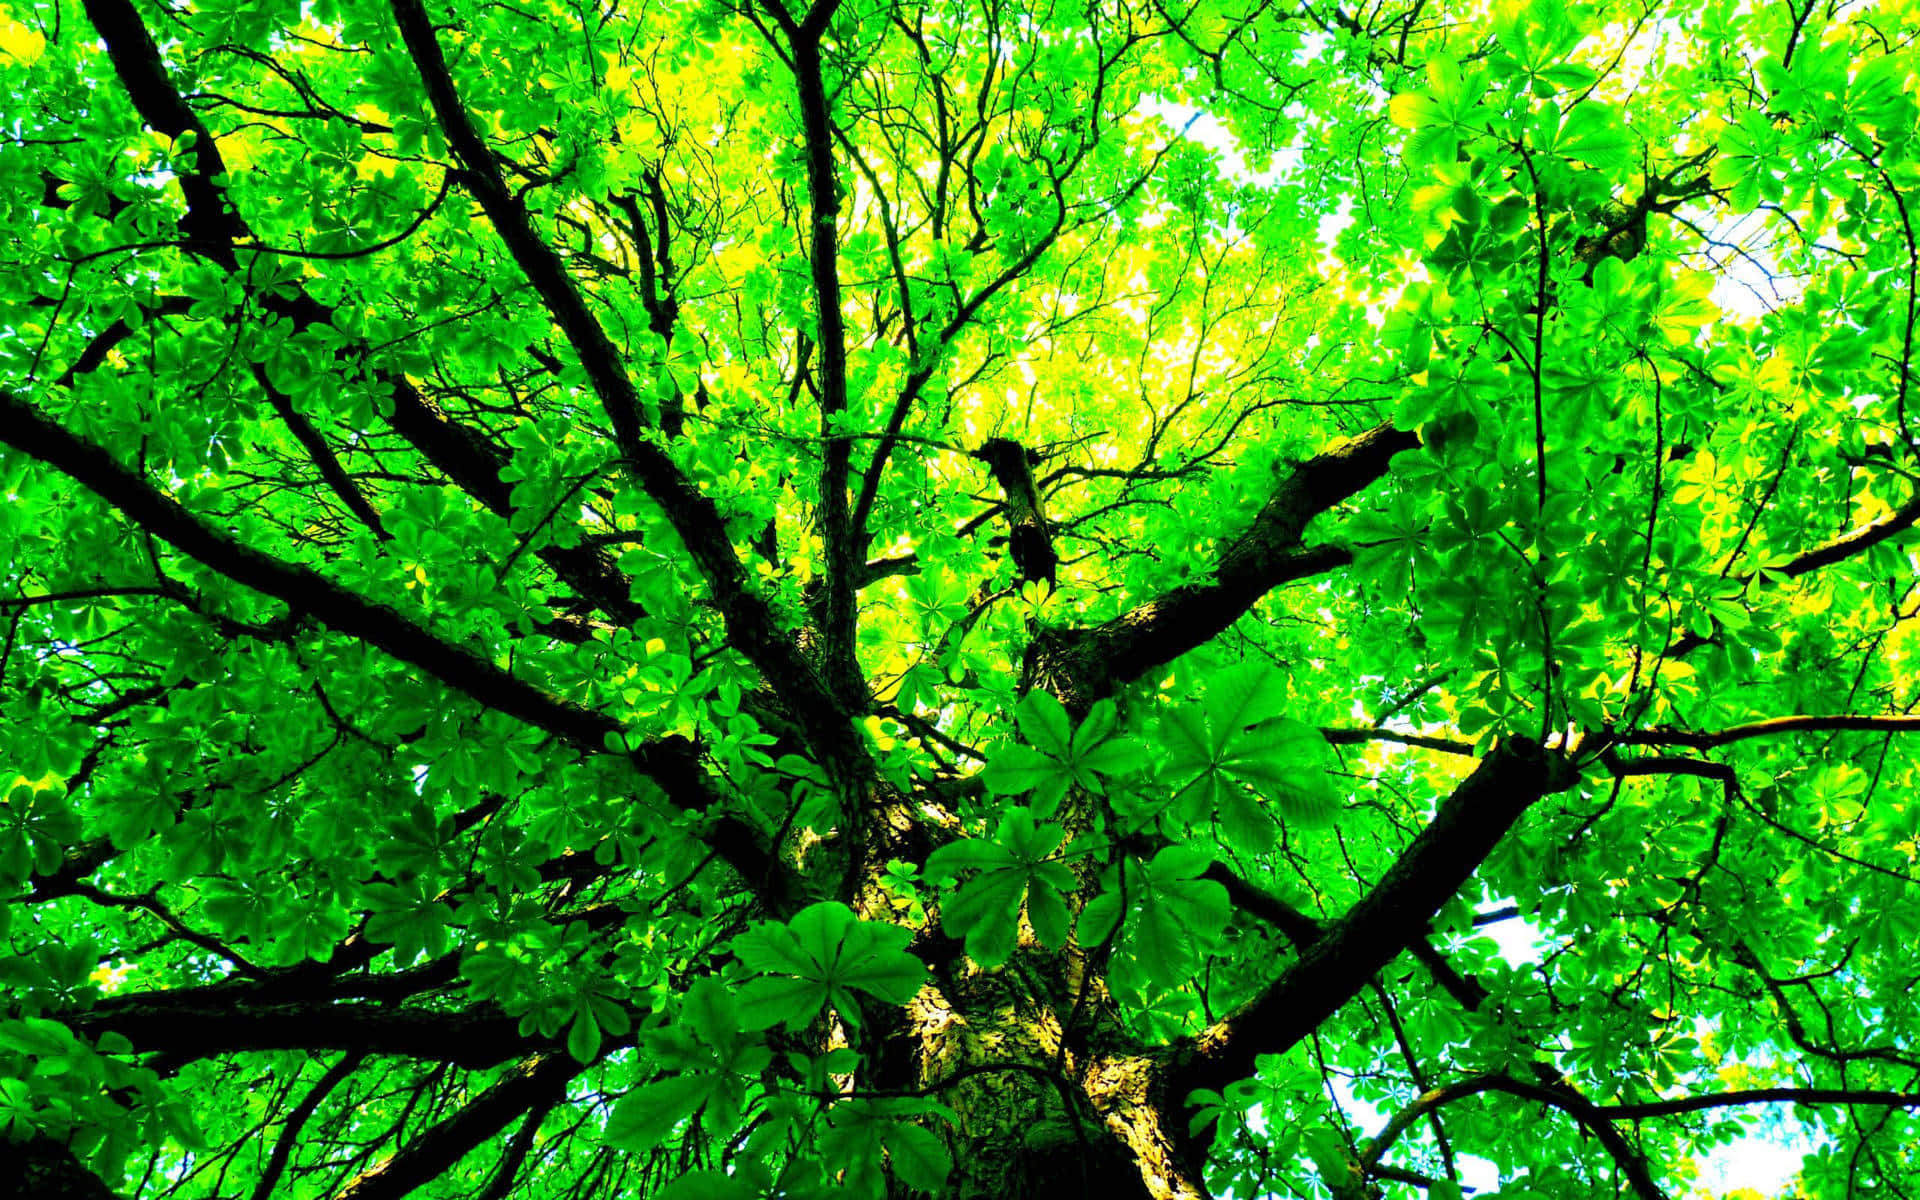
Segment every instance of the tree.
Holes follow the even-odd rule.
[[[1807,1138],[1800,1195],[1911,1195],[1920,1101],[1915,677],[1920,450],[1910,427],[1920,186],[1912,4],[1324,4],[834,0],[671,3],[9,0],[0,15],[6,263],[0,270],[0,931],[0,1197],[1460,1196],[1481,1159],[1509,1197],[1678,1196],[1711,1148],[1746,1137]]]

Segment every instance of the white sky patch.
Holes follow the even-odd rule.
[[[1143,97],[1140,107],[1142,112],[1162,119],[1180,136],[1211,151],[1224,175],[1235,182],[1266,187],[1278,187],[1287,175],[1300,166],[1304,158],[1303,151],[1291,147],[1275,152],[1264,169],[1255,170],[1247,158],[1244,148],[1216,115],[1206,110],[1153,97]]]
[[[1710,298],[1724,312],[1743,320],[1755,319],[1799,301],[1806,282],[1801,276],[1781,272],[1767,245],[1775,233],[1758,213],[1737,215],[1719,214],[1700,228],[1710,243],[1696,251],[1711,260],[1717,272]]]
[[[1748,1137],[1730,1145],[1719,1147],[1695,1161],[1700,1173],[1698,1191],[1706,1196],[1719,1196],[1738,1189],[1751,1189],[1766,1197],[1784,1193],[1800,1171],[1804,1156],[1817,1148],[1805,1128],[1788,1116],[1783,1127],[1765,1136]]]
[[[1233,183],[1271,189],[1283,187],[1304,166],[1304,149],[1293,145],[1271,153],[1264,168],[1255,170],[1240,142],[1215,114],[1207,110],[1150,96],[1142,99],[1140,111],[1164,120],[1178,135],[1210,151],[1222,175]],[[1337,238],[1356,220],[1356,209],[1350,198],[1343,196],[1335,210],[1320,216],[1316,229],[1316,240],[1329,270],[1340,269],[1334,249]]]
[[[1508,965],[1516,968],[1538,964],[1541,960],[1540,950],[1542,937],[1539,929],[1524,917],[1517,916],[1492,922],[1476,929],[1473,936],[1483,936],[1491,939]]]
[[[1317,238],[1323,251],[1331,257],[1336,239],[1355,221],[1355,207],[1350,197],[1342,196],[1335,211],[1321,216],[1316,231]]]

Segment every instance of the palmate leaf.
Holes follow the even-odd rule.
[[[1116,735],[1117,711],[1112,701],[1098,702],[1075,730],[1060,700],[1037,688],[1021,699],[1016,709],[1016,724],[1028,742],[1005,744],[994,751],[983,774],[988,787],[999,796],[1032,793],[1031,807],[1043,818],[1053,815],[1069,788],[1078,786],[1096,795],[1105,794],[1109,781],[1139,771],[1147,761],[1146,749],[1135,739]]]
[[[949,933],[964,938],[969,955],[983,966],[999,966],[1010,957],[1017,940],[1019,912],[1028,887],[1027,875],[1019,869],[1004,869],[986,872],[954,892],[943,906],[943,925]]]
[[[905,949],[912,937],[911,930],[858,919],[846,905],[829,901],[807,906],[786,923],[763,922],[732,940],[732,950],[742,965],[759,975],[741,989],[741,1021],[747,1029],[763,1029],[781,1023],[791,1030],[802,1027],[830,1003],[851,1026],[860,1025],[857,1001],[849,989],[856,989],[891,1004],[904,1004],[923,983],[925,966]]]
[[[936,849],[928,858],[927,873],[930,880],[947,880],[968,872],[974,877],[951,892],[942,907],[943,927],[952,935],[964,938],[969,956],[984,967],[998,966],[1008,960],[1016,946],[1023,901],[1037,941],[1050,949],[1064,945],[1071,919],[1063,896],[1075,886],[1072,871],[1055,857],[1065,835],[1059,825],[1036,823],[1031,809],[1013,808],[1006,813],[990,839],[967,838]]]
[[[368,885],[366,890],[372,914],[367,926],[367,936],[374,941],[393,945],[396,957],[403,962],[443,954],[451,942],[450,913],[436,898],[431,887],[421,879],[402,885],[377,883]]]
[[[1243,730],[1221,759],[1222,772],[1249,785],[1254,793],[1276,802],[1287,819],[1305,825],[1324,825],[1338,812],[1340,797],[1330,773],[1330,748],[1317,729],[1281,716]]]
[[[1428,63],[1428,88],[1396,95],[1389,103],[1389,118],[1397,125],[1411,132],[1402,153],[1409,165],[1452,163],[1462,140],[1469,138],[1484,124],[1485,116],[1478,108],[1485,82],[1477,76],[1467,77],[1451,59],[1435,58]]]
[[[709,978],[697,981],[674,1008],[666,1024],[644,1031],[640,1042],[654,1066],[671,1074],[647,1081],[617,1102],[603,1136],[608,1145],[646,1154],[667,1141],[682,1122],[699,1113],[709,1128],[727,1126],[738,1119],[748,1082],[756,1079],[772,1060],[772,1051],[745,1031],[744,1006],[719,981]]]
[[[1317,730],[1282,715],[1287,702],[1284,676],[1266,663],[1249,663],[1221,673],[1209,682],[1203,701],[1169,708],[1160,721],[1165,756],[1161,778],[1175,797],[1175,812],[1187,823],[1217,822],[1230,844],[1252,852],[1270,844],[1277,819],[1264,800],[1277,807],[1279,818],[1302,825],[1324,824],[1338,811],[1339,795],[1329,771],[1330,751]]]
[[[951,1122],[952,1114],[942,1106],[926,1102],[890,1103],[856,1099],[836,1103],[828,1112],[820,1142],[821,1157],[836,1169],[837,1194],[863,1194],[879,1198],[886,1190],[880,1164],[888,1164],[899,1181],[916,1190],[933,1193],[943,1185],[952,1168],[952,1159],[938,1135],[913,1119],[931,1116]]]
[[[1168,846],[1147,863],[1129,859],[1123,880],[1119,868],[1110,868],[1103,876],[1101,893],[1083,907],[1077,937],[1083,947],[1095,946],[1116,935],[1123,965],[1116,966],[1116,982],[1128,983],[1135,992],[1174,986],[1187,980],[1198,962],[1216,944],[1231,915],[1231,903],[1223,885],[1201,877],[1212,863],[1206,854],[1182,846]]]
[[[665,1143],[676,1128],[705,1105],[722,1082],[719,1076],[710,1072],[669,1076],[638,1087],[615,1104],[603,1134],[606,1143],[619,1148],[639,1152],[649,1151]]]

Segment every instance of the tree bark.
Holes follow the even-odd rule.
[[[912,1078],[951,1110],[956,1120],[943,1128],[954,1163],[944,1200],[1043,1200],[1085,1196],[1108,1200],[1198,1200],[1207,1195],[1197,1176],[1189,1176],[1164,1121],[1185,1119],[1168,1102],[1161,1065],[1120,1028],[1098,977],[1082,988],[1078,953],[1066,977],[1060,977],[1061,955],[1028,955],[1023,949],[1010,970],[982,971],[961,958],[937,986],[926,987],[910,1006],[905,1039],[912,1048]]]

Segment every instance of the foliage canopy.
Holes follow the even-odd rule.
[[[568,0],[7,0],[0,8],[0,494],[0,1197],[1215,1196],[1680,1196],[1716,1144],[1803,1138],[1803,1195],[1909,1196],[1920,1179],[1916,692],[1920,397],[1913,395],[1920,159],[1913,3],[1122,0]]]

